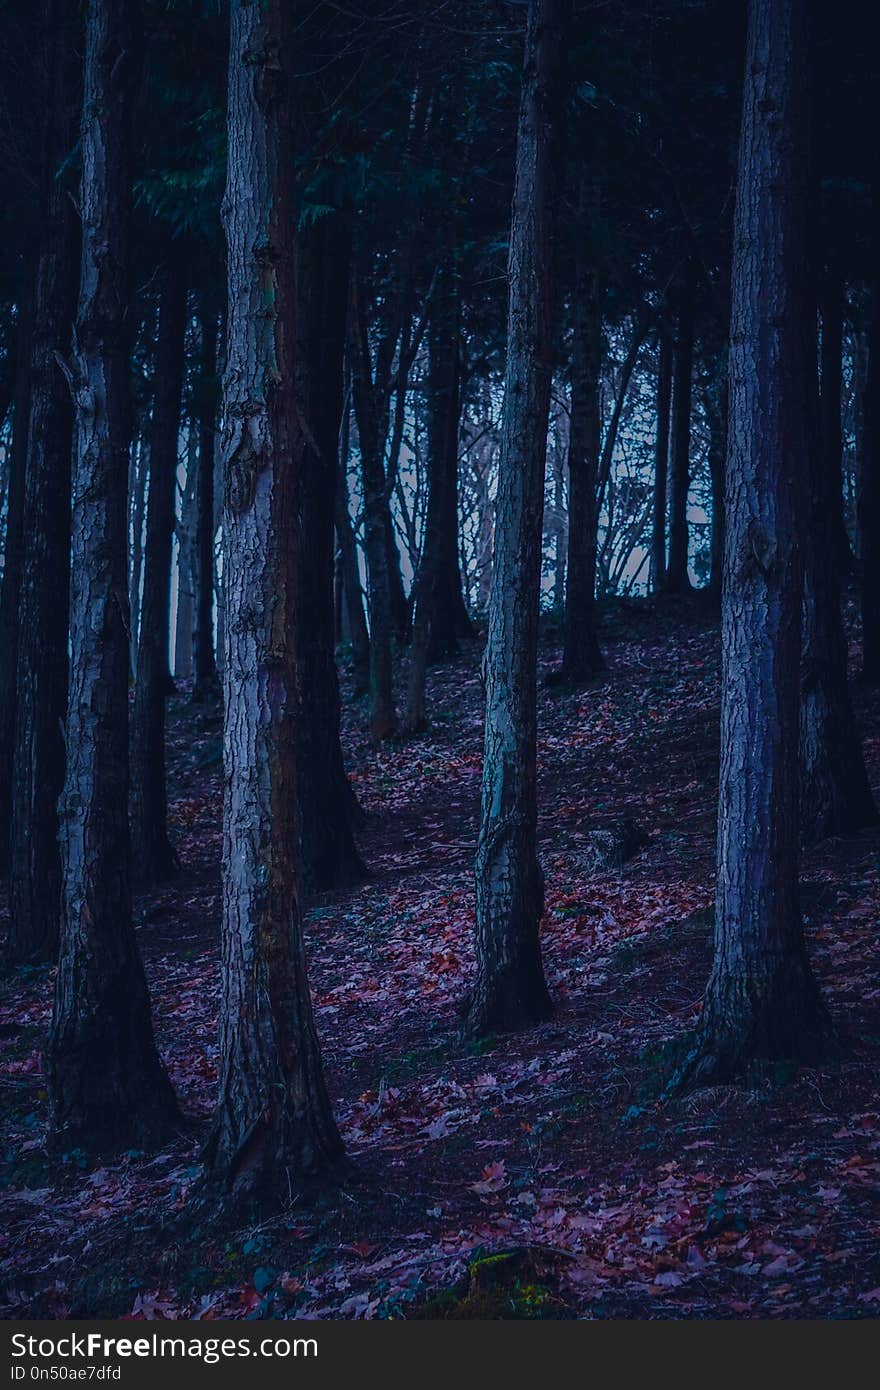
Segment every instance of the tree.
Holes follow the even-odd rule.
[[[654,594],[663,590],[666,578],[666,535],[669,439],[672,376],[672,344],[668,332],[661,328],[659,347],[656,408],[657,424],[656,430],[650,573],[651,590]]]
[[[155,389],[150,439],[150,473],[147,509],[142,596],[131,734],[131,818],[134,873],[138,881],[147,885],[169,879],[180,864],[168,836],[165,767],[165,705],[172,687],[169,671],[170,588],[187,302],[186,255],[183,243],[173,243],[161,274],[158,334],[154,368]]]
[[[722,699],[715,954],[694,1047],[683,1074],[700,1082],[725,1080],[757,1058],[816,1058],[828,1045],[831,1026],[807,958],[800,913],[798,879],[798,712],[802,585],[801,543],[804,521],[802,470],[807,446],[806,228],[809,157],[809,27],[807,9],[796,0],[750,0],[735,223],[730,362],[730,402],[722,627]]]
[[[68,756],[60,813],[62,828],[63,912],[53,1014],[46,1054],[51,1136],[54,1144],[90,1149],[156,1140],[177,1120],[175,1097],[155,1047],[146,981],[132,929],[128,813],[128,600],[126,562],[126,492],[130,430],[129,381],[129,175],[130,123],[137,51],[136,10],[130,0],[89,0],[86,21],[80,200],[82,255],[74,356],[67,368],[75,409],[70,600],[70,681],[66,729]]]
[[[588,227],[596,219],[598,195],[593,172],[582,167],[579,178],[579,207],[581,226],[575,252],[575,271],[573,289],[573,332],[571,354],[571,415],[568,456],[569,474],[569,511],[567,579],[562,668],[562,679],[574,683],[583,682],[606,668],[598,640],[595,594],[597,566],[601,424],[600,375],[602,352],[602,288],[598,268],[589,260]]]
[[[228,319],[221,434],[225,498],[223,527],[226,624],[224,759],[225,777],[219,1099],[214,1127],[205,1151],[206,1182],[225,1199],[250,1204],[285,1200],[306,1181],[326,1177],[343,1155],[326,1092],[306,975],[295,827],[298,707],[296,637],[298,491],[306,446],[295,382],[293,222],[287,5],[281,0],[256,5],[232,0],[228,101],[228,169],[223,211],[228,253]]]
[[[691,410],[696,283],[696,268],[692,258],[688,258],[682,273],[677,298],[677,316],[674,354],[670,452],[669,505],[669,545],[666,578],[667,592],[680,594],[689,591],[688,562],[688,495],[690,483],[690,456]]]
[[[194,551],[193,652],[194,679],[192,697],[195,702],[211,702],[219,696],[219,683],[216,666],[213,625],[214,583],[214,453],[216,416],[217,322],[214,316],[203,312],[199,319],[201,354],[197,407],[198,413],[198,447],[196,493],[196,530]]]
[[[868,333],[868,360],[864,396],[864,435],[859,506],[862,573],[861,577],[862,679],[868,685],[880,685],[880,267],[873,256]],[[880,232],[880,159],[872,184],[872,226],[875,236]]]
[[[476,860],[477,928],[477,968],[465,1027],[476,1035],[540,1022],[550,1014],[551,1005],[542,967],[538,930],[543,904],[543,875],[537,858],[536,727],[536,672],[545,457],[555,329],[554,239],[562,160],[565,47],[570,8],[565,0],[531,0],[528,10],[509,252],[507,356],[496,513],[496,544],[485,661],[486,709],[481,817]]]
[[[347,273],[351,247],[351,215],[349,207],[327,212],[300,233],[298,249],[298,372],[309,436],[301,461],[299,586],[297,639],[301,718],[298,777],[302,885],[312,892],[350,885],[365,875],[352,833],[351,812],[354,795],[347,781],[340,739],[340,692],[334,652],[334,525],[340,427],[343,408],[343,368],[347,306]]]
[[[65,757],[63,727],[67,689],[67,617],[69,590],[70,515],[69,500],[73,418],[70,394],[54,355],[68,345],[76,298],[78,228],[70,186],[62,171],[74,143],[78,81],[71,7],[66,0],[44,0],[42,19],[45,38],[49,99],[45,119],[43,163],[43,233],[37,267],[30,377],[30,400],[23,523],[24,537],[19,619],[15,749],[12,782],[11,916],[10,949],[13,959],[54,959],[58,944],[61,903],[61,864],[58,841],[57,801],[64,782]]]

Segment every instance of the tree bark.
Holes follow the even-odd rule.
[[[598,499],[601,432],[600,376],[602,345],[602,291],[598,270],[588,262],[585,223],[596,214],[597,192],[594,177],[587,170],[581,172],[579,198],[582,229],[576,245],[573,296],[573,335],[571,355],[571,416],[569,442],[569,516],[567,582],[561,678],[570,683],[583,683],[605,669],[605,662],[599,645],[595,596],[598,546],[599,503]]]
[[[310,436],[303,455],[300,502],[299,613],[297,640],[301,709],[298,774],[300,842],[303,889],[313,893],[351,885],[364,877],[365,871],[354,840],[350,814],[353,796],[345,771],[340,738],[340,696],[334,649],[333,569],[339,441],[344,398],[343,377],[347,306],[347,276],[351,254],[351,212],[347,208],[325,215],[301,234],[298,250],[298,329],[300,337],[299,369],[304,409]]]
[[[131,817],[133,868],[137,882],[154,885],[171,877],[180,864],[168,836],[165,761],[165,705],[172,688],[169,671],[170,586],[187,302],[186,258],[182,245],[171,246],[161,279],[159,321],[155,365],[155,389],[150,441],[150,468],[141,613],[131,733]]]
[[[508,268],[507,358],[496,511],[496,547],[485,660],[486,710],[481,818],[476,859],[476,975],[465,1027],[475,1036],[525,1026],[549,1017],[551,1005],[541,962],[539,923],[543,906],[543,875],[537,858],[536,731],[536,674],[545,459],[556,318],[555,251],[557,205],[560,191],[564,112],[564,63],[570,7],[565,0],[531,0],[528,12]]]
[[[365,316],[356,278],[353,274],[349,330],[349,353],[354,411],[357,424],[364,497],[364,540],[367,562],[370,632],[370,658],[371,738],[377,743],[392,736],[398,726],[393,697],[392,634],[393,621],[390,582],[386,486]]]
[[[194,596],[193,655],[194,680],[192,698],[197,703],[211,703],[219,697],[220,691],[216,664],[213,626],[215,509],[214,488],[218,324],[214,316],[203,313],[199,320],[201,354],[198,411],[198,454],[196,496],[196,532],[193,579]]]
[[[67,769],[60,811],[62,827],[63,913],[52,1023],[46,1053],[51,1143],[67,1149],[81,1145],[88,1150],[153,1142],[164,1136],[178,1117],[173,1092],[155,1048],[147,987],[132,928],[128,815],[128,622],[126,494],[130,432],[129,367],[129,230],[130,124],[136,65],[135,9],[129,0],[90,0],[87,7],[81,189],[82,258],[74,359],[68,368],[75,406],[70,601],[70,680],[66,730]]]
[[[67,700],[71,458],[73,417],[70,393],[54,354],[68,347],[76,302],[78,226],[68,181],[57,175],[75,140],[78,79],[69,0],[43,0],[43,16],[50,97],[44,132],[42,211],[43,238],[38,261],[35,294],[24,517],[25,537],[20,601],[12,830],[10,955],[15,960],[54,960],[58,948],[61,904],[61,867],[57,803],[64,781],[65,758],[63,726]]]
[[[344,598],[350,634],[355,693],[359,695],[368,693],[370,676],[370,640],[364,608],[363,593],[360,577],[356,539],[349,509],[349,492],[348,471],[350,403],[346,392],[338,448],[338,477],[335,495],[335,527],[342,565]]]
[[[690,481],[690,448],[692,381],[696,286],[696,267],[693,259],[689,259],[684,269],[678,295],[676,339],[674,350],[674,385],[672,405],[669,507],[669,547],[666,580],[666,591],[676,594],[687,593],[691,587],[688,572],[689,533],[687,512]]]
[[[26,266],[26,281],[18,307],[12,437],[10,453],[6,532],[0,603],[0,877],[9,871],[12,833],[12,772],[16,737],[17,669],[20,629],[19,618],[24,546],[24,521],[31,383],[31,346],[33,311],[33,288],[30,271]]]
[[[658,358],[657,403],[656,408],[657,422],[655,455],[650,573],[650,588],[656,594],[664,589],[666,578],[666,535],[670,414],[672,379],[672,343],[667,330],[661,329]]]
[[[868,357],[864,396],[863,452],[859,498],[859,526],[861,537],[861,602],[862,658],[861,678],[867,685],[880,685],[880,265],[874,256],[868,331]],[[880,167],[872,184],[874,235],[880,234]]]
[[[727,438],[729,397],[727,364],[725,355],[720,362],[716,379],[710,382],[704,400],[704,406],[709,431],[708,454],[711,494],[710,569],[707,589],[714,601],[720,600],[722,586],[725,518],[725,462],[727,451]]]
[[[824,269],[820,282],[821,340],[821,390],[819,406],[819,434],[823,457],[821,469],[827,481],[825,492],[829,509],[823,520],[823,526],[831,530],[834,561],[840,575],[846,574],[853,566],[844,513],[843,474],[843,439],[842,416],[844,280],[839,268],[833,260]]]
[[[408,732],[415,733],[426,726],[425,686],[428,664],[456,655],[459,636],[465,636],[471,628],[462,597],[458,552],[458,446],[460,415],[459,307],[454,256],[439,271],[428,331],[429,364],[427,393],[428,457],[428,495],[423,550],[415,587],[415,600],[405,724]]]
[[[306,975],[295,826],[298,704],[296,647],[298,554],[297,513],[305,438],[296,394],[291,119],[286,23],[290,8],[280,0],[258,5],[232,0],[228,108],[228,169],[223,211],[227,245],[228,319],[221,436],[225,497],[223,528],[226,625],[224,758],[225,762],[220,1079],[216,1120],[205,1153],[207,1183],[222,1201],[262,1206],[286,1200],[304,1184],[327,1176],[343,1154],[326,1092]]]
[[[806,240],[809,151],[809,29],[807,9],[796,0],[750,0],[735,226],[730,361],[730,412],[722,634],[722,700],[715,955],[694,1050],[685,1066],[689,1078],[703,1083],[726,1080],[757,1059],[816,1059],[828,1045],[831,1026],[810,968],[802,930],[798,884],[798,696],[802,592],[801,541],[805,521],[801,475],[807,445]]]

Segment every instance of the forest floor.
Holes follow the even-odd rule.
[[[696,1019],[710,959],[719,685],[717,625],[697,603],[658,615],[645,603],[611,610],[603,633],[610,673],[586,691],[546,688],[542,680],[560,658],[551,623],[541,649],[540,848],[547,882],[542,944],[557,1016],[541,1029],[475,1046],[457,1040],[457,1011],[472,969],[473,859],[480,776],[482,716],[478,642],[430,678],[431,730],[422,738],[374,750],[367,741],[364,705],[347,701],[345,744],[352,779],[370,821],[360,838],[371,880],[313,903],[307,921],[311,977],[329,1087],[355,1171],[343,1189],[314,1206],[297,1199],[275,1220],[243,1229],[196,1225],[187,1205],[215,1087],[221,806],[219,717],[194,714],[181,696],[170,706],[171,823],[184,868],[168,889],[137,901],[138,937],[149,975],[160,1045],[191,1127],[168,1151],[100,1161],[79,1150],[50,1161],[42,1147],[46,1106],[39,1054],[52,1002],[47,969],[7,971],[0,993],[0,1310],[3,1316],[266,1317],[865,1317],[880,1313],[880,830],[826,842],[803,858],[805,916],[815,966],[850,1046],[844,1058],[819,1069],[774,1068],[748,1085],[662,1099],[670,1041],[683,1036]],[[583,853],[589,831],[627,815],[649,839],[623,868],[595,873]],[[873,786],[880,793],[880,700],[855,687]]]

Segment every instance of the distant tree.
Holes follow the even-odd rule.
[[[220,694],[214,647],[214,542],[215,535],[214,454],[217,407],[216,377],[218,324],[213,314],[202,312],[199,317],[200,356],[197,407],[198,439],[196,494],[196,527],[194,553],[193,646],[193,701],[202,703],[214,701]]]
[[[656,437],[654,459],[654,496],[652,512],[652,535],[650,569],[650,581],[652,592],[656,593],[664,589],[666,576],[666,548],[669,436],[672,375],[672,343],[668,331],[662,327],[659,345],[656,408]]]
[[[288,1200],[303,1182],[327,1176],[343,1153],[325,1088],[305,966],[296,828],[298,691],[296,654],[298,557],[297,504],[306,442],[296,393],[290,66],[287,27],[291,9],[281,0],[258,5],[232,0],[228,108],[228,170],[223,212],[228,250],[228,314],[221,436],[225,498],[223,528],[226,624],[224,760],[225,777],[219,1098],[214,1127],[205,1151],[207,1184],[223,1199],[254,1205]]]
[[[507,361],[498,482],[495,556],[485,661],[486,711],[481,817],[476,860],[476,973],[465,1027],[475,1035],[530,1025],[547,1017],[552,1008],[542,968],[538,929],[543,903],[543,874],[537,858],[536,729],[536,671],[545,461],[556,317],[554,246],[562,161],[565,57],[570,8],[566,0],[531,0],[528,11],[509,252]]]
[[[802,585],[801,543],[806,517],[802,471],[807,449],[806,225],[809,160],[809,18],[800,0],[750,0],[735,224],[730,363],[730,403],[722,628],[722,702],[715,953],[693,1052],[685,1063],[684,1076],[699,1082],[724,1081],[757,1059],[818,1057],[828,1046],[831,1026],[808,960],[801,921],[798,882],[798,714]]]
[[[167,1132],[177,1116],[174,1094],[155,1047],[147,987],[134,936],[131,913],[128,808],[128,600],[126,562],[126,492],[130,430],[129,373],[130,340],[129,231],[130,124],[137,63],[137,10],[131,0],[90,0],[87,9],[79,207],[82,225],[82,260],[74,355],[68,370],[75,408],[70,604],[70,684],[66,729],[68,756],[62,804],[63,913],[53,1015],[46,1053],[51,1142],[68,1148],[150,1143]]]
[[[673,387],[670,448],[669,497],[669,542],[666,575],[667,592],[680,594],[688,591],[690,587],[688,572],[689,553],[688,502],[690,476],[691,416],[696,287],[696,268],[693,258],[689,256],[681,275],[676,298],[677,304],[676,329],[673,365]]]
[[[145,885],[167,880],[179,865],[168,835],[165,763],[165,704],[173,687],[169,672],[169,642],[172,547],[174,528],[187,302],[186,246],[180,241],[170,245],[160,277],[159,323],[154,366],[154,395],[150,435],[150,467],[144,552],[143,583],[136,666],[135,695],[131,720],[131,811],[133,866],[136,879]]]

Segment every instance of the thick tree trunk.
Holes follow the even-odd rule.
[[[662,328],[659,342],[656,417],[657,415],[652,520],[652,538],[650,568],[650,585],[652,593],[658,593],[664,588],[666,577],[666,535],[670,417],[672,378],[672,343],[668,332]]]
[[[580,235],[575,252],[575,278],[573,290],[573,337],[571,355],[571,415],[568,458],[569,476],[568,570],[565,615],[562,678],[571,683],[585,682],[606,668],[599,643],[595,602],[599,513],[598,497],[601,430],[600,375],[602,344],[602,291],[598,271],[589,263],[584,235]],[[594,180],[588,170],[581,173],[580,208],[583,219],[596,210],[597,193]]]
[[[388,512],[385,474],[383,465],[366,323],[356,278],[352,275],[352,298],[349,325],[349,353],[354,411],[357,424],[364,499],[364,541],[367,563],[370,633],[371,737],[378,742],[393,736],[397,723],[393,694],[392,641],[393,616],[389,573]]]
[[[129,370],[129,146],[136,46],[131,0],[90,0],[87,9],[81,182],[82,258],[75,355],[69,369],[75,406],[70,603],[70,682],[66,729],[67,769],[60,811],[62,826],[63,912],[53,1017],[46,1053],[51,1142],[68,1149],[148,1143],[165,1134],[177,1118],[174,1095],[155,1048],[146,981],[135,941],[131,915],[128,810],[128,604],[126,557],[126,488],[130,431]]]
[[[70,393],[54,354],[68,348],[76,301],[78,226],[68,181],[56,175],[75,142],[78,79],[69,0],[44,0],[43,16],[51,96],[44,135],[43,239],[39,254],[35,292],[24,526],[25,542],[21,585],[13,790],[10,953],[14,960],[54,959],[58,947],[61,904],[61,868],[57,803],[64,781],[65,756],[63,726],[67,700],[67,657],[70,529],[69,509],[73,415]]]
[[[169,673],[170,586],[187,300],[186,259],[181,245],[172,246],[161,280],[159,321],[155,365],[155,387],[150,444],[150,479],[148,492],[143,587],[131,735],[131,817],[133,870],[137,881],[147,885],[167,880],[180,864],[168,837],[165,762],[165,705],[172,688]]]
[[[691,588],[688,571],[689,539],[687,508],[690,479],[690,448],[692,381],[696,289],[696,266],[691,258],[684,269],[678,295],[676,338],[674,352],[674,385],[672,405],[669,504],[669,547],[666,580],[666,591],[676,594],[686,593]]]
[[[334,651],[333,575],[334,559],[334,525],[340,429],[344,395],[343,374],[347,305],[347,278],[351,249],[351,213],[345,209],[324,216],[301,235],[298,259],[299,376],[310,439],[303,455],[300,500],[299,612],[297,646],[301,709],[301,731],[297,777],[302,880],[304,889],[313,893],[350,885],[364,876],[364,867],[353,838],[350,811],[353,795],[347,781],[340,740],[340,694]]]
[[[552,1009],[541,962],[539,926],[543,903],[543,875],[537,858],[536,731],[536,674],[545,458],[556,318],[555,253],[556,218],[560,187],[565,99],[563,73],[570,6],[563,0],[531,0],[528,13],[510,242],[507,356],[496,513],[496,546],[485,667],[487,697],[481,818],[476,859],[477,969],[465,1027],[476,1035],[529,1025],[547,1017]]]
[[[24,545],[24,525],[31,381],[31,344],[33,309],[33,287],[26,269],[28,280],[18,307],[12,438],[9,465],[7,517],[2,584],[0,588],[0,876],[9,871],[12,833],[12,771],[16,736],[17,668],[20,626],[19,617]]]
[[[199,321],[201,346],[198,422],[198,452],[196,498],[196,531],[193,576],[194,599],[193,652],[194,681],[192,699],[201,703],[214,701],[220,693],[216,664],[213,627],[215,508],[214,492],[217,354],[218,325],[215,317],[203,313]]]
[[[228,170],[223,212],[228,252],[228,322],[221,433],[225,494],[223,529],[226,626],[224,762],[225,767],[220,1078],[217,1116],[205,1153],[207,1182],[222,1200],[261,1205],[289,1200],[308,1181],[326,1177],[343,1153],[325,1087],[305,967],[295,825],[298,703],[296,649],[297,507],[305,441],[295,379],[293,229],[288,54],[285,30],[289,7],[281,0],[256,5],[232,0],[228,112]]]
[[[686,1064],[686,1076],[697,1081],[721,1082],[758,1059],[818,1057],[827,1045],[831,1027],[808,961],[802,930],[798,888],[798,710],[802,588],[800,544],[805,521],[801,475],[807,446],[806,263],[809,50],[807,8],[795,0],[751,0],[735,225],[730,363],[730,411],[722,638],[722,707],[715,955],[694,1051]]]

